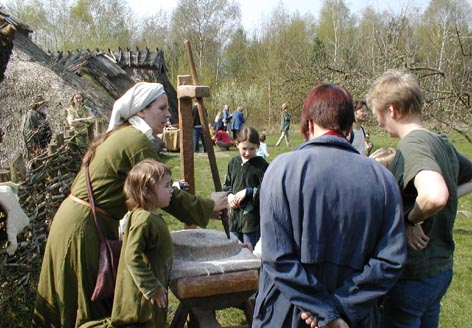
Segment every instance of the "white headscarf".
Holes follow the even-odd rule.
[[[164,88],[162,84],[158,83],[139,82],[131,88],[121,97],[115,101],[109,124],[107,131],[108,132],[124,122],[141,110],[145,108],[161,95],[165,94]]]

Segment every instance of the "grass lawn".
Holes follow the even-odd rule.
[[[472,321],[472,254],[468,252],[472,247],[472,194],[460,199],[458,216],[456,221],[455,230],[456,249],[453,281],[442,303],[440,327],[467,327]],[[208,197],[214,189],[207,155],[203,153],[195,154],[195,179],[197,195]],[[267,139],[268,149],[271,156],[267,159],[269,162],[279,154],[289,151],[295,146],[303,142],[303,139],[297,128],[293,128],[291,137],[292,147],[286,147],[284,142],[278,147],[274,147],[279,135],[267,133]],[[217,312],[217,318],[222,326],[232,326],[241,325],[246,323],[243,311],[236,309],[227,309]],[[374,128],[368,128],[371,135],[371,140],[374,144],[374,150],[380,147],[387,146],[396,147],[399,139],[393,139],[386,133]],[[224,152],[214,149],[221,181],[223,181],[228,162],[233,157],[239,154],[235,147],[230,151]],[[178,179],[180,175],[180,158],[178,153],[163,153],[162,159],[172,170],[174,179]],[[457,134],[450,134],[450,139],[460,152],[472,159],[472,145],[461,136]],[[178,301],[171,294],[168,321],[170,323],[178,305]],[[183,223],[167,216],[168,223],[171,230],[179,230],[183,228]],[[212,229],[223,230],[221,223],[212,219],[208,227]]]

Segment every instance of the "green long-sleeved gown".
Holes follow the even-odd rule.
[[[33,327],[77,327],[86,322],[110,316],[112,304],[102,301],[92,302],[90,298],[93,292],[98,269],[99,249],[99,240],[91,210],[87,207],[67,198],[61,205],[53,219],[45,249],[34,312]],[[143,133],[131,126],[126,126],[114,132],[97,148],[95,156],[90,165],[90,173],[96,206],[108,212],[111,218],[97,212],[107,238],[117,240],[119,221],[126,212],[125,197],[122,190],[127,173],[136,164],[146,158],[160,159],[155,145]],[[206,226],[211,215],[214,203],[209,199],[202,199],[175,188],[170,205],[165,210],[185,223]],[[71,193],[78,198],[88,201],[87,190],[83,168],[78,174],[72,186]]]

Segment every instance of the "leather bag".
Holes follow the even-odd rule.
[[[116,240],[106,239],[101,225],[97,218],[89,172],[89,168],[87,164],[85,167],[85,174],[88,191],[90,205],[100,240],[100,248],[98,270],[95,286],[91,299],[92,301],[109,300],[113,299],[116,279],[117,271],[122,244],[122,240]]]

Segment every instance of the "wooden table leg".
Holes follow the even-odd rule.
[[[190,311],[190,307],[180,302],[180,303],[176,311],[173,319],[171,323],[170,328],[184,328],[184,326],[187,320],[187,317]]]
[[[255,299],[252,297],[243,302],[242,306],[247,322],[250,328],[252,325],[254,311]]]
[[[190,311],[189,318],[188,328],[221,328],[221,325],[216,321],[215,311],[209,310],[204,310],[193,307]]]

